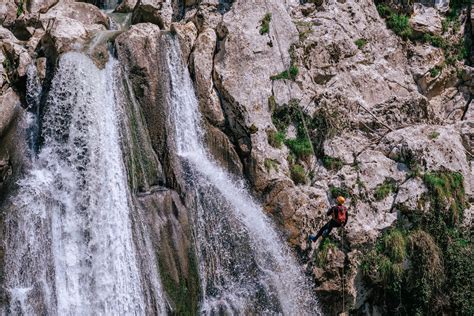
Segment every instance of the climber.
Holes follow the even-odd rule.
[[[332,207],[328,210],[327,214],[332,216],[331,220],[322,227],[316,235],[309,235],[309,241],[316,242],[321,235],[325,239],[330,233],[334,227],[339,227],[343,226],[344,227],[347,223],[348,217],[348,213],[347,209],[344,205],[345,201],[345,198],[341,196],[336,197],[337,205]]]

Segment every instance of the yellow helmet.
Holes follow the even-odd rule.
[[[339,205],[343,205],[345,202],[345,198],[342,196],[338,196],[336,199],[336,200]]]

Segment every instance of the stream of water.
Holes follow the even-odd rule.
[[[48,99],[43,121],[43,142],[41,150],[30,171],[19,183],[19,194],[12,198],[12,209],[8,212],[6,232],[6,268],[5,282],[10,301],[10,313],[28,315],[37,314],[81,315],[100,314],[114,315],[133,314],[143,314],[144,301],[132,234],[127,178],[121,150],[114,82],[117,71],[117,61],[111,57],[104,70],[99,70],[87,56],[79,53],[67,53],[61,57]]]
[[[171,122],[175,129],[177,151],[183,163],[189,188],[196,192],[195,223],[204,298],[201,311],[206,314],[225,313],[245,314],[252,313],[263,314],[312,315],[319,314],[319,307],[312,294],[312,290],[288,247],[277,233],[270,220],[265,216],[261,207],[251,196],[242,181],[231,176],[212,159],[203,142],[203,132],[198,103],[187,68],[182,62],[178,41],[168,37],[169,44],[167,60],[171,79],[171,89],[170,93],[172,117]]]

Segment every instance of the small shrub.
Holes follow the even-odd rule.
[[[289,69],[282,72],[276,75],[271,76],[270,79],[273,80],[295,80],[299,72],[299,70],[297,66],[293,65],[291,65]]]
[[[357,39],[355,42],[355,45],[360,49],[362,49],[367,44],[367,40],[363,38],[359,38],[361,39]]]
[[[258,127],[254,124],[252,124],[249,128],[249,132],[250,134],[254,134],[258,132]]]
[[[350,197],[351,195],[347,188],[331,186],[329,188],[332,198],[337,198],[338,196],[342,196],[346,198]]]
[[[269,111],[273,113],[276,109],[278,104],[277,103],[274,96],[273,95],[268,98],[268,103]]]
[[[299,159],[305,159],[312,155],[312,150],[311,143],[309,139],[305,137],[298,137],[295,139],[288,139],[285,143],[287,146],[295,156]]]
[[[270,29],[270,23],[272,18],[272,14],[271,13],[267,13],[261,21],[260,30],[259,29],[260,35],[263,35],[269,33]]]
[[[329,238],[325,238],[320,244],[318,250],[318,251],[315,257],[315,262],[318,267],[324,267],[327,263],[328,257],[327,259],[328,254],[331,249],[337,249],[337,245],[330,239]]]
[[[438,138],[440,134],[440,133],[436,131],[432,131],[434,132],[430,133],[429,138],[433,140]]]
[[[284,132],[276,131],[272,129],[270,129],[266,131],[267,133],[268,142],[272,147],[280,149],[284,143],[286,136]]]
[[[443,212],[443,220],[447,223],[452,226],[459,222],[463,215],[464,209],[466,206],[466,200],[463,182],[463,175],[458,172],[444,172],[441,171],[437,172],[426,173],[423,177],[424,184],[425,184],[429,191],[429,195],[433,208],[440,212],[444,210],[449,210],[449,212]]]
[[[396,190],[396,182],[390,179],[386,179],[384,182],[375,189],[374,198],[378,201],[385,199],[388,195]]]
[[[277,160],[266,158],[264,161],[264,166],[268,173],[269,172],[272,170],[278,171],[279,162]]]
[[[342,160],[341,159],[325,155],[322,159],[323,166],[327,169],[330,170],[338,171],[339,170],[343,167],[344,164]]]
[[[24,2],[25,1],[21,0],[18,2],[17,11],[17,17],[19,17],[23,14],[24,10]]]
[[[295,184],[306,184],[307,182],[307,178],[305,172],[305,170],[303,166],[299,164],[295,164],[290,167],[290,169],[291,177]]]
[[[445,39],[442,37],[438,35],[435,35],[425,34],[423,38],[425,42],[427,42],[431,44],[432,46],[440,48],[446,48],[448,45]]]
[[[393,11],[389,6],[384,3],[381,3],[376,6],[378,12],[381,17],[388,17]]]
[[[413,31],[409,23],[409,19],[406,15],[394,13],[391,13],[387,19],[387,26],[394,31],[394,32],[405,40],[411,37],[413,33]]]
[[[406,248],[407,244],[405,235],[400,229],[394,229],[383,235],[382,241],[384,246],[385,252],[391,260],[398,263],[402,263],[406,256]]]
[[[431,77],[434,78],[438,76],[441,72],[442,68],[438,66],[436,66],[434,67],[429,70],[430,74]]]

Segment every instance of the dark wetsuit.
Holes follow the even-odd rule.
[[[330,208],[326,215],[332,215],[332,219],[321,228],[316,235],[316,236],[309,238],[313,241],[315,241],[321,236],[326,237],[329,235],[333,228],[338,227],[344,226],[347,224],[349,215],[346,207],[344,206],[335,206],[331,208]],[[339,223],[337,220],[337,215],[339,211],[339,207],[342,207],[346,209],[346,219],[344,223]]]

